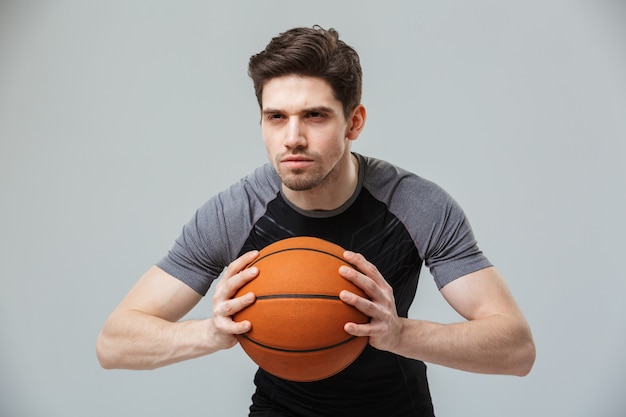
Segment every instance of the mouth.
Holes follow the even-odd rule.
[[[280,158],[280,164],[286,168],[294,170],[295,169],[301,169],[305,168],[314,164],[314,160],[305,156],[295,155],[291,155]]]

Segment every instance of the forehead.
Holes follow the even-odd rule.
[[[289,75],[273,78],[266,82],[263,88],[262,99],[262,110],[272,109],[288,111],[297,111],[308,108],[319,107],[328,107],[341,111],[341,104],[335,97],[330,85],[323,79],[316,77],[293,75]]]

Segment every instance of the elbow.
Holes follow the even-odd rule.
[[[523,361],[521,361],[520,367],[518,375],[522,377],[527,376],[531,371],[534,365],[536,357],[536,351],[534,343],[530,343],[530,346],[526,350]]]
[[[107,346],[106,335],[105,337],[101,332],[96,342],[96,355],[99,363],[102,368],[106,370],[114,369],[116,368],[111,351]]]
[[[532,337],[529,332],[524,342],[520,344],[517,355],[516,365],[513,374],[514,375],[522,377],[527,376],[531,371],[534,365],[536,357],[536,348]]]
[[[96,355],[99,363],[102,368],[108,370],[113,368],[106,354],[106,350],[104,348],[102,340],[101,342],[102,337],[101,334],[98,338],[96,345]]]

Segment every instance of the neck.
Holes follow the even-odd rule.
[[[296,191],[289,189],[283,185],[282,188],[283,195],[292,203],[304,210],[314,211],[315,210],[332,210],[336,209],[342,205],[352,196],[356,189],[358,182],[359,165],[356,156],[348,152],[337,171],[333,177],[329,176],[328,180],[312,189],[303,191]]]

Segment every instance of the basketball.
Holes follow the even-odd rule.
[[[256,296],[256,302],[234,315],[234,321],[249,320],[252,325],[250,331],[237,337],[240,344],[248,356],[263,369],[276,376],[293,381],[308,382],[327,378],[343,370],[357,358],[368,343],[367,337],[355,337],[343,331],[346,322],[368,323],[369,317],[339,299],[339,293],[345,289],[364,297],[364,292],[339,275],[338,270],[341,265],[352,266],[343,259],[344,248],[327,241],[311,237],[293,237],[276,242],[262,249],[256,260],[246,267],[256,266],[259,270],[258,276],[240,289],[234,297],[253,292]]]

